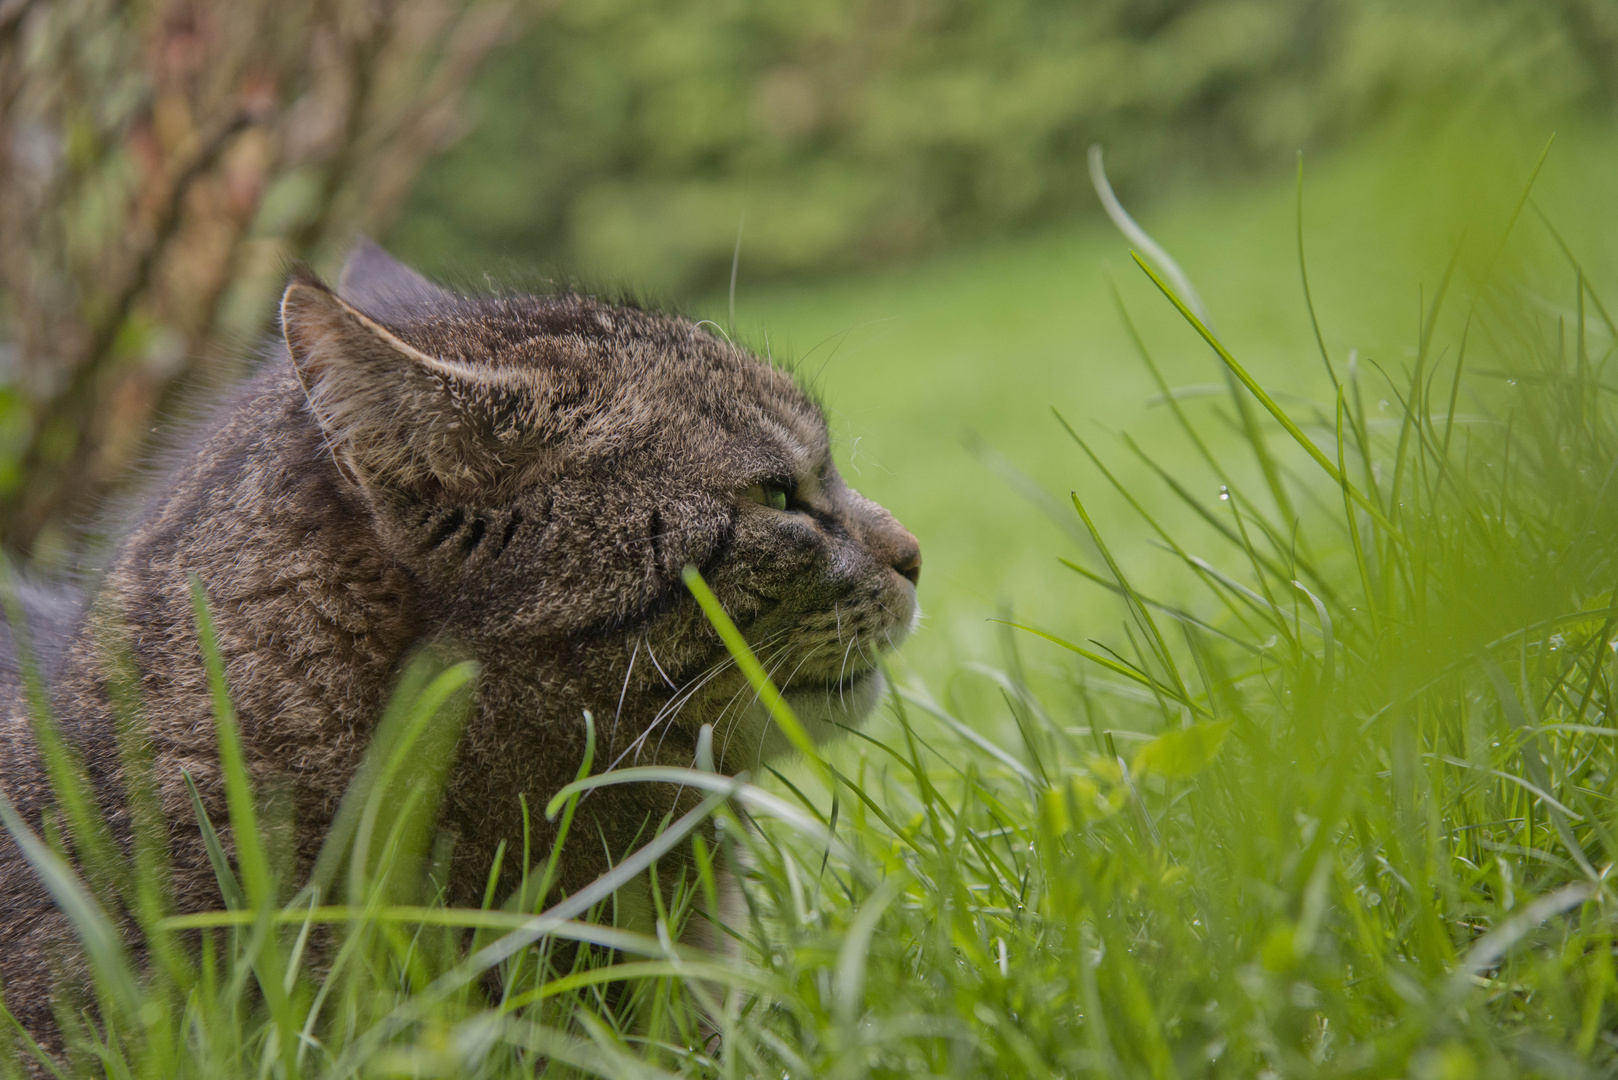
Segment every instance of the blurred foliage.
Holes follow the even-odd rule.
[[[1525,108],[1612,108],[1618,101],[1618,8],[1606,0],[1146,0],[765,0],[561,0],[473,88],[481,115],[477,132],[429,168],[392,240],[410,257],[479,274],[495,262],[550,265],[678,293],[723,282],[743,218],[742,262],[749,278],[827,271],[918,253],[950,240],[1018,228],[1093,204],[1083,158],[1091,142],[1106,144],[1110,171],[1128,196],[1153,176],[1266,161],[1342,139],[1415,102],[1446,108],[1493,94]]]
[[[814,1],[572,0],[0,0],[0,542],[27,555],[55,552],[142,454],[156,417],[171,417],[199,384],[230,382],[273,314],[273,295],[288,257],[324,263],[357,229],[386,235],[406,258],[477,281],[537,265],[680,296],[723,283],[738,243],[747,279],[836,272],[1038,223],[1092,204],[1083,157],[1092,141],[1106,144],[1110,173],[1132,206],[1156,187],[1341,141],[1396,113],[1504,102],[1531,113],[1572,108],[1610,113],[1618,102],[1618,5],[1602,0],[1176,0],[818,0]],[[533,21],[522,35],[506,32],[519,12]]]
[[[244,347],[269,319],[288,258],[313,259],[359,230],[383,230],[398,211],[422,162],[461,132],[461,92],[509,23],[513,0],[156,0],[135,4],[101,0],[0,0],[0,540],[25,552],[61,543],[61,522],[83,516],[134,458],[157,416],[169,415],[197,379],[218,384],[239,372]]]

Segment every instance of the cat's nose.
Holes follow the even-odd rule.
[[[846,515],[866,553],[876,560],[884,559],[900,575],[915,585],[919,582],[921,559],[919,544],[915,536],[902,526],[887,509],[850,489],[846,489]],[[865,567],[873,565],[866,561]]]
[[[909,580],[913,586],[919,585],[919,577],[922,563],[918,540],[907,531],[901,530],[903,534],[903,542],[899,545],[892,563],[894,569],[902,576]]]

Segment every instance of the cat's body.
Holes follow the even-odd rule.
[[[227,822],[209,692],[192,610],[191,575],[206,586],[250,770],[259,789],[291,799],[297,887],[308,870],[405,658],[428,643],[477,659],[481,674],[439,820],[455,838],[449,901],[477,904],[497,843],[522,844],[521,793],[535,809],[576,774],[585,748],[585,710],[597,720],[597,771],[611,764],[692,765],[699,725],[715,724],[714,756],[722,772],[751,768],[785,747],[679,578],[685,564],[698,566],[818,738],[861,718],[882,691],[875,656],[907,633],[915,613],[916,543],[886,512],[845,487],[829,461],[824,418],[787,375],[685,320],[577,296],[460,298],[439,290],[367,244],[355,254],[336,295],[308,275],[295,275],[281,306],[288,350],[224,406],[122,542],[103,583],[52,671],[53,696],[64,732],[83,755],[116,839],[127,844],[129,829],[107,683],[106,642],[127,649],[137,669],[182,911],[215,908],[221,902],[181,774],[191,774],[215,823]],[[7,1005],[30,1030],[49,1036],[52,970],[73,962],[69,929],[12,841],[0,833],[0,979]],[[583,805],[557,888],[570,893],[593,879],[677,804],[672,787],[626,785],[598,791]],[[0,788],[36,832],[51,803],[21,693],[0,665]],[[547,852],[550,825],[534,812],[532,850]]]

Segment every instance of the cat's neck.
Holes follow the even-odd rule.
[[[425,626],[414,579],[390,557],[372,529],[367,507],[343,479],[303,407],[297,384],[284,372],[272,372],[247,389],[222,423],[204,437],[148,514],[127,536],[71,658],[81,678],[104,660],[104,646],[91,638],[112,632],[140,671],[146,718],[159,756],[213,760],[213,711],[193,609],[193,582],[200,582],[206,596],[250,765],[260,775],[292,770],[315,789],[298,816],[326,816],[352,773],[402,657],[421,638]]]

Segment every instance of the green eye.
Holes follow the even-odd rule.
[[[753,485],[746,493],[749,499],[776,511],[786,511],[789,499],[787,490],[778,483],[766,483]]]

